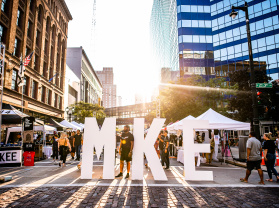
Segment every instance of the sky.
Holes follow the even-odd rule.
[[[69,24],[67,47],[78,47],[82,46],[90,60],[95,71],[100,71],[104,67],[113,67],[114,73],[114,82],[117,86],[117,95],[122,97],[122,104],[127,105],[134,104],[135,100],[135,93],[144,94],[149,99],[159,82],[160,76],[159,71],[155,69],[151,54],[149,25],[151,12],[152,8],[153,0],[96,0],[96,26],[94,31],[92,26],[93,8],[93,4],[94,0],[65,0],[73,19]]]

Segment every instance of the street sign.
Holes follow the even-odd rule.
[[[272,83],[256,83],[256,88],[272,88]]]

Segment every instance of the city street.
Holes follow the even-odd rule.
[[[207,170],[213,171],[214,177],[214,182],[204,181],[195,182],[183,180],[183,166],[172,158],[170,170],[165,171],[168,178],[168,182],[162,182],[154,181],[151,173],[149,169],[145,168],[143,181],[135,181],[122,179],[108,180],[102,180],[102,162],[94,161],[96,166],[94,167],[92,180],[84,180],[80,179],[80,171],[76,168],[77,162],[69,160],[66,168],[59,168],[58,164],[53,164],[51,160],[37,161],[34,167],[9,168],[1,168],[0,175],[3,176],[13,175],[13,181],[0,184],[0,207],[74,207],[78,206],[83,207],[90,207],[94,206],[107,207],[196,207],[264,207],[279,207],[278,196],[279,192],[278,183],[274,182],[267,182],[264,186],[258,184],[259,179],[256,171],[253,171],[249,179],[249,183],[243,183],[238,180],[245,175],[245,168],[215,162],[212,166],[207,165],[203,165],[196,170]],[[116,175],[118,172],[119,166],[116,166]],[[267,178],[267,173],[264,173],[264,177]]]

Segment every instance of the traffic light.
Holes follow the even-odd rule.
[[[262,92],[260,91],[258,91],[257,94],[257,99],[259,106],[262,102],[261,97]]]

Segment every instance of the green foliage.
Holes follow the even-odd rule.
[[[196,117],[200,115],[210,108],[219,111],[219,109],[223,111],[225,103],[225,97],[228,92],[221,90],[229,88],[225,84],[225,79],[221,78],[217,78],[211,79],[207,82],[202,76],[194,75],[185,79],[181,79],[175,84],[171,84],[164,86],[160,93],[159,97],[161,102],[161,117],[167,118],[166,123],[174,122],[180,120],[189,115]]]
[[[74,111],[72,115],[73,115],[74,121],[78,122],[79,123],[84,123],[85,121],[85,117],[96,117],[96,118],[98,122],[99,123],[103,121],[106,115],[105,115],[104,111],[104,107],[101,106],[97,104],[87,103],[86,103],[82,101],[80,102],[79,102],[70,106],[70,107],[74,107]]]

